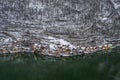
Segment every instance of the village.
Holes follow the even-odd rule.
[[[44,41],[40,43],[33,43],[29,45],[31,46],[27,46],[27,47],[20,44],[24,43],[25,40],[21,39],[17,39],[16,41],[12,41],[12,42],[11,46],[4,46],[0,47],[0,55],[6,54],[10,53],[8,54],[14,54],[12,55],[19,53],[24,54],[22,53],[27,54],[32,54],[36,53],[40,55],[45,55],[58,57],[63,56],[67,56],[80,55],[84,54],[84,55],[99,51],[104,50],[102,51],[106,51],[112,48],[112,44],[106,44],[98,46],[85,47],[75,46],[66,41],[62,39],[57,39],[52,37],[48,37],[48,41],[50,42],[45,41],[47,42]]]

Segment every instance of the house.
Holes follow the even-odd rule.
[[[3,48],[3,53],[8,53],[7,49]]]
[[[25,51],[25,52],[30,53],[31,51],[32,50],[28,47],[23,47]]]
[[[2,54],[3,53],[3,49],[1,48],[0,50],[0,54]]]
[[[19,52],[19,48],[16,46],[14,46],[11,52],[14,53],[15,53]]]
[[[68,54],[72,53],[71,52],[71,51],[68,47],[66,50],[65,48],[65,53]]]

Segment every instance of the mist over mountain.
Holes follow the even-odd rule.
[[[71,44],[83,46],[93,46],[100,45],[106,43],[111,43],[116,46],[116,45],[120,45],[120,0],[0,0],[0,44],[1,44],[8,41],[2,40],[4,39],[8,39],[15,40],[18,38],[20,38],[28,40],[31,42],[37,42],[42,41],[43,36],[51,36],[64,39],[70,42]]]

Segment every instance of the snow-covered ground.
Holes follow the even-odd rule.
[[[115,8],[116,9],[120,8],[120,1],[118,0],[111,0],[111,1],[113,4]]]
[[[64,45],[65,46],[69,46],[70,49],[76,48],[77,47],[73,45],[69,42],[63,39],[60,39],[50,36],[46,37],[45,38],[49,40],[49,45],[50,49],[54,49],[53,50],[57,48],[57,44],[60,44],[60,46]]]

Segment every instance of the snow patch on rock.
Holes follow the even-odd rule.
[[[44,5],[43,7],[42,3],[38,2],[40,3],[33,1],[30,3],[29,2],[29,7],[36,9],[37,9],[37,11],[44,9]]]
[[[59,39],[51,36],[47,36],[49,37],[45,37],[49,40],[50,44],[49,42],[49,47],[52,49],[56,49],[57,48],[57,44],[61,45],[62,47],[62,45],[69,46],[70,49],[77,48],[69,42],[63,39]]]
[[[115,8],[116,9],[120,8],[120,6],[119,1],[113,0],[110,1],[113,3],[113,4]]]

